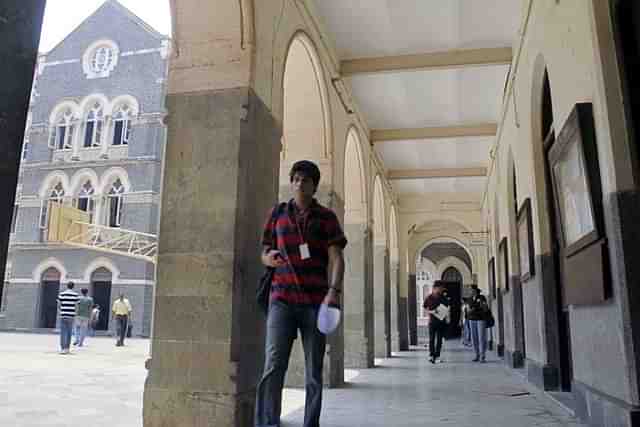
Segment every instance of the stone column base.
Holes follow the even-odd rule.
[[[519,369],[524,367],[524,360],[525,360],[523,355],[520,351],[516,350],[516,351],[505,350],[505,356],[504,360],[507,365],[511,368],[515,369]]]
[[[558,390],[560,382],[559,373],[557,368],[551,365],[542,365],[537,362],[530,359],[526,359],[527,378],[529,382],[541,389],[547,391]]]

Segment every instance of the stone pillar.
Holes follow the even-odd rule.
[[[400,351],[400,311],[400,300],[399,277],[399,266],[397,262],[390,262],[390,289],[391,293],[390,302],[390,320],[391,342],[391,351],[396,352]]]
[[[390,357],[390,314],[389,316],[390,307],[389,300],[390,296],[388,266],[388,251],[385,245],[375,245],[374,248],[373,270],[374,274],[374,332],[375,340],[374,338],[375,357],[382,358]]]
[[[350,224],[345,226],[345,232],[349,243],[345,252],[345,261],[346,265],[345,274],[343,307],[344,305],[345,361],[345,367],[358,369],[365,368],[372,368],[374,364],[372,316],[373,312],[371,303],[372,297],[372,287],[368,286],[367,275],[367,254],[371,252],[370,234],[366,224]]]
[[[229,89],[190,91],[167,95],[168,140],[166,149],[153,334],[153,353],[144,394],[144,427],[193,427],[197,426],[246,427],[253,425],[255,387],[263,365],[265,319],[255,303],[255,289],[263,268],[259,260],[260,250],[259,237],[268,210],[276,200],[281,130],[265,104],[247,87]]]
[[[0,87],[0,167],[0,208],[0,288],[0,302],[2,298],[9,240],[25,130],[42,23],[45,5],[45,0],[5,0],[0,5],[0,59],[3,65],[2,80]]]
[[[418,345],[417,328],[417,317],[418,313],[416,289],[416,274],[409,274],[408,293],[408,311],[408,323],[409,341],[410,345]]]

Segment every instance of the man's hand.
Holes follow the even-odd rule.
[[[276,268],[285,265],[285,261],[279,251],[271,249],[267,252],[263,252],[262,261],[266,266]]]
[[[335,288],[329,288],[329,289],[323,301],[323,304],[340,307],[338,295],[338,293]]]

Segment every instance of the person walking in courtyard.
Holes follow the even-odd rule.
[[[88,331],[92,307],[93,305],[93,299],[88,296],[88,288],[82,288],[81,291],[82,296],[78,299],[75,322],[76,326],[76,338],[74,344],[81,348]]]
[[[124,341],[127,333],[128,323],[131,319],[132,308],[129,301],[122,292],[119,297],[113,304],[112,311],[114,316],[116,320],[116,328],[118,340],[117,341],[116,346],[124,346]]]
[[[326,338],[318,329],[316,323],[320,304],[337,304],[343,281],[344,269],[343,250],[347,243],[345,236],[334,212],[318,203],[314,197],[320,180],[320,171],[313,162],[302,160],[294,164],[289,175],[294,197],[287,203],[281,203],[273,209],[264,227],[262,261],[265,266],[275,268],[271,286],[269,307],[267,316],[264,371],[257,388],[255,422],[256,427],[279,426],[280,422],[283,383],[293,342],[300,330],[305,357],[305,389],[306,393],[304,427],[318,427],[321,409],[323,381],[323,366]]]
[[[443,362],[440,358],[441,354],[443,340],[448,328],[447,320],[449,317],[449,307],[446,299],[441,295],[444,288],[440,280],[434,282],[431,293],[428,295],[423,304],[423,308],[426,309],[429,316],[429,341],[430,363]]]
[[[486,349],[487,345],[486,328],[486,321],[489,308],[485,296],[481,294],[481,290],[475,285],[472,288],[472,295],[469,304],[468,314],[475,357],[472,361],[476,362],[481,361],[483,364],[486,360]]]
[[[73,289],[74,287],[74,283],[70,281],[67,285],[67,289],[59,294],[58,299],[58,310],[60,314],[60,345],[61,349],[60,354],[69,354],[74,324],[79,296]]]

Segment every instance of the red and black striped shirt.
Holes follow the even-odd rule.
[[[306,305],[316,305],[321,304],[328,290],[328,267],[329,261],[328,248],[333,245],[338,245],[341,249],[346,246],[347,240],[336,216],[332,210],[322,206],[314,199],[305,216],[298,215],[293,198],[287,203],[283,203],[275,207],[271,211],[264,227],[262,245],[279,250],[286,264],[275,269],[272,281],[270,299],[283,301],[291,304]],[[309,259],[302,259],[300,252],[300,245],[307,243],[311,254]]]

